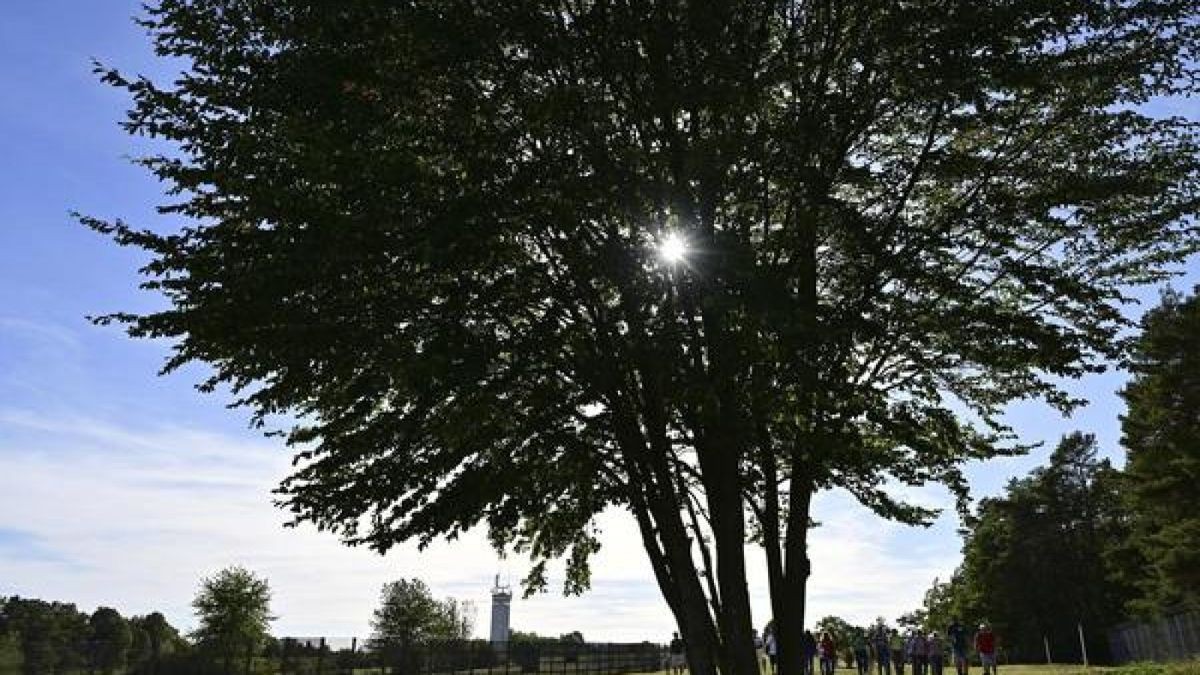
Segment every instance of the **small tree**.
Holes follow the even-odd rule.
[[[134,640],[131,649],[130,665],[133,671],[140,673],[156,674],[164,656],[179,651],[185,644],[177,629],[171,626],[164,616],[157,611],[148,615],[133,617],[129,621]]]
[[[857,629],[842,618],[835,616],[826,616],[815,623],[816,634],[819,638],[822,633],[829,632],[835,642],[837,653],[844,657],[847,652],[853,635]],[[853,664],[848,663],[848,667]]]
[[[441,602],[435,598],[426,584],[419,579],[402,579],[383,585],[380,605],[375,611],[371,622],[374,641],[381,646],[396,647],[432,639],[466,639],[474,626],[470,603],[460,603],[452,598]]]
[[[443,602],[452,628],[451,639],[465,640],[470,638],[474,631],[476,611],[475,603],[468,600],[460,600],[449,598]]]
[[[213,576],[202,580],[200,589],[193,603],[200,625],[192,635],[199,646],[220,660],[226,674],[232,673],[238,657],[244,658],[245,672],[249,673],[253,654],[267,637],[269,624],[274,618],[270,613],[271,592],[267,581],[243,568],[235,566],[222,570]]]

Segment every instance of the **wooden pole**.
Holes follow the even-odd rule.
[[[1048,642],[1048,638],[1043,634],[1044,649],[1045,647],[1046,662],[1049,666],[1053,664],[1051,657],[1050,647]]]
[[[1084,632],[1081,623],[1077,623],[1078,632],[1082,656],[1083,665],[1088,668],[1088,656],[1084,636]]]

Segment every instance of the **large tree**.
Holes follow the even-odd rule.
[[[920,523],[933,514],[892,498],[888,484],[942,481],[966,499],[960,463],[1017,449],[996,415],[1008,400],[1035,396],[1069,409],[1058,383],[1120,355],[1121,305],[1128,285],[1153,281],[1197,246],[1189,215],[1197,204],[1195,130],[1183,119],[1148,119],[1135,105],[1192,88],[1198,25],[1190,0],[943,2],[937,1],[561,0],[370,2],[338,6],[306,1],[160,0],[144,19],[158,52],[186,69],[174,82],[156,82],[101,68],[103,78],[133,95],[127,130],[173,141],[175,149],[141,161],[169,186],[179,229],[160,233],[87,217],[89,225],[150,253],[146,286],[165,294],[170,307],[143,315],[114,314],[134,335],[175,340],[167,371],[198,360],[215,368],[203,389],[230,386],[257,421],[291,412],[298,467],[279,492],[296,517],[382,551],[402,541],[454,536],[483,522],[498,546],[512,546],[540,561],[567,557],[567,592],[587,587],[587,560],[600,543],[593,518],[611,506],[633,514],[659,586],[685,637],[692,673],[756,673],[743,544],[750,538],[764,547],[784,675],[800,672],[810,502],[816,491],[839,485],[883,516]],[[526,585],[544,587],[545,566],[537,564]]]
[[[1128,551],[1144,564],[1138,567],[1139,575],[1128,575],[1139,587],[1138,597],[1131,602],[1131,609],[1140,614],[1153,614],[1182,609],[1200,609],[1200,515],[1196,508],[1196,488],[1200,473],[1200,288],[1188,298],[1171,291],[1164,293],[1161,304],[1146,315],[1131,364],[1133,378],[1122,393],[1128,407],[1122,419],[1122,441],[1128,452],[1123,492],[1133,525]]]
[[[224,569],[202,580],[200,588],[192,604],[199,624],[192,635],[198,647],[220,662],[226,675],[230,675],[240,663],[247,674],[251,671],[253,657],[269,636],[269,623],[274,619],[270,611],[271,594],[268,582],[246,569],[237,566]]]

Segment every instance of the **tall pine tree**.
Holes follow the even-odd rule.
[[[1130,607],[1139,614],[1154,614],[1177,609],[1200,608],[1200,500],[1197,495],[1200,478],[1200,293],[1187,298],[1170,290],[1163,295],[1161,305],[1146,314],[1130,366],[1134,377],[1122,393],[1129,407],[1122,419],[1123,443],[1128,452],[1124,493],[1134,524],[1130,545],[1145,563],[1136,579],[1141,595]]]

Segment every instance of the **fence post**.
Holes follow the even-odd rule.
[[[1088,668],[1089,663],[1084,633],[1081,622],[1077,624],[1078,632],[1081,650],[1083,665]]]
[[[1051,653],[1048,638],[1044,633],[1043,638],[1044,646],[1045,650],[1046,662],[1049,666],[1053,664],[1051,657]]]

